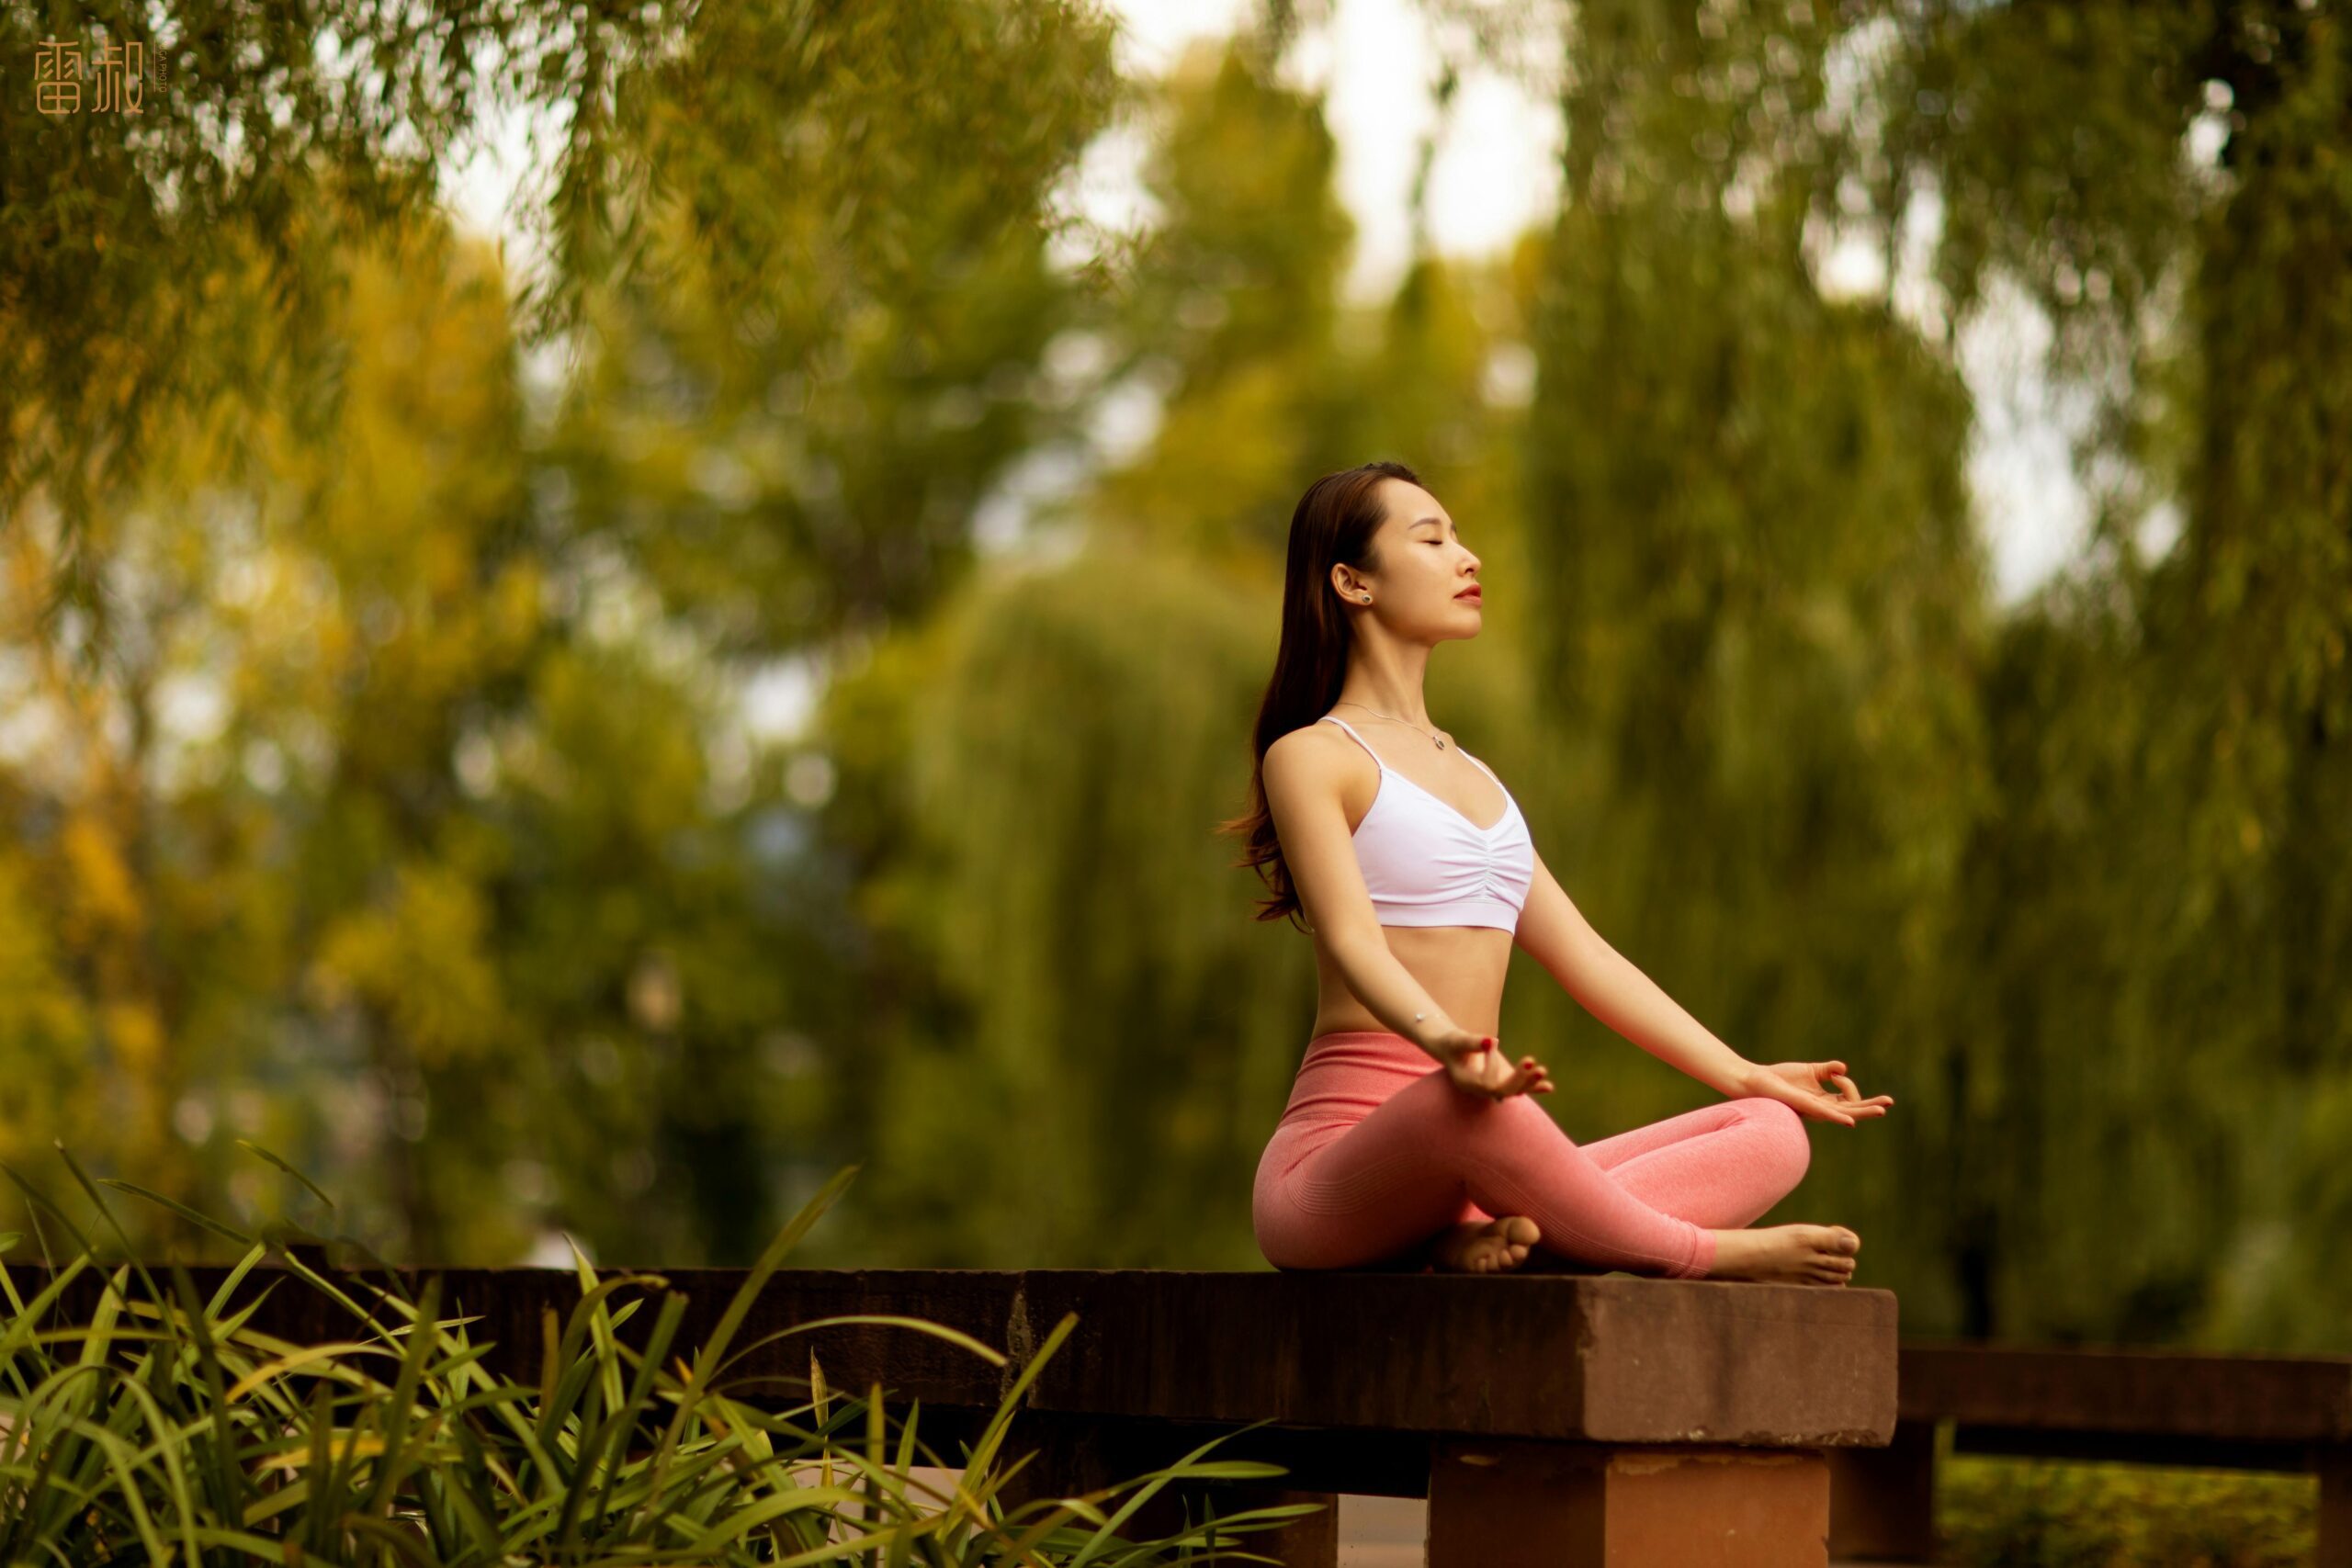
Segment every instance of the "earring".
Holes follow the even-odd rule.
[[[1368,593],[1364,593],[1360,596],[1365,602],[1370,602],[1372,596]]]

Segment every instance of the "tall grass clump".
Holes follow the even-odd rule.
[[[759,1378],[795,1391],[752,1401],[737,1363],[762,1345],[826,1325],[880,1324],[941,1337],[1000,1368],[1010,1359],[965,1333],[919,1318],[865,1314],[816,1319],[734,1345],[762,1286],[858,1170],[845,1167],[784,1227],[752,1268],[706,1344],[673,1344],[687,1299],[654,1272],[598,1272],[573,1248],[581,1295],[562,1323],[547,1308],[535,1382],[492,1372],[463,1316],[442,1316],[442,1276],[429,1273],[416,1292],[352,1236],[330,1238],[357,1250],[388,1282],[311,1267],[300,1254],[331,1239],[293,1223],[249,1234],[123,1180],[105,1180],[247,1249],[207,1300],[179,1261],[153,1270],[140,1261],[96,1183],[60,1147],[117,1246],[104,1250],[20,1174],[0,1166],[28,1198],[46,1270],[28,1298],[0,1263],[0,1564],[357,1564],[370,1568],[608,1563],[963,1565],[1001,1563],[1079,1568],[1276,1559],[1238,1549],[1239,1533],[1277,1528],[1317,1505],[1271,1506],[1144,1540],[1120,1533],[1152,1496],[1179,1483],[1280,1475],[1276,1464],[1204,1459],[1216,1438],[1171,1466],[1098,1491],[1005,1507],[998,1494],[1029,1460],[1003,1452],[1012,1411],[1078,1319],[1065,1314],[1012,1384],[976,1443],[946,1461],[918,1438],[919,1400],[897,1417],[876,1382],[863,1397],[828,1388],[812,1355],[808,1380]],[[344,1332],[324,1343],[289,1343],[254,1327],[255,1311],[278,1289],[321,1292]],[[46,1215],[79,1247],[62,1265],[50,1257]],[[641,1351],[616,1332],[652,1305]],[[320,1198],[326,1195],[276,1156],[245,1145]],[[944,1485],[913,1473],[919,1465],[955,1472]]]

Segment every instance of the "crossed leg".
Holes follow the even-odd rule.
[[[1792,1190],[1809,1167],[1810,1145],[1801,1114],[1784,1102],[1758,1096],[1725,1100],[1581,1145],[1626,1190],[1657,1209],[1710,1229],[1739,1228],[1752,1224]]]
[[[1464,1094],[1441,1072],[1424,1074],[1269,1184],[1260,1209],[1261,1242],[1268,1256],[1287,1268],[1357,1268],[1409,1258],[1453,1223],[1501,1213],[1526,1214],[1539,1225],[1542,1248],[1584,1264],[1686,1277],[1702,1275],[1713,1258],[1713,1229],[1746,1225],[1792,1189],[1809,1162],[1809,1144],[1794,1108],[1761,1098],[1721,1102],[1583,1146],[1571,1140],[1543,1107],[1521,1095],[1498,1100]]]

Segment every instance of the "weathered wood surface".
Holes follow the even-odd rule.
[[[1895,1300],[1888,1291],[1555,1274],[1521,1277],[1141,1270],[795,1269],[771,1276],[734,1346],[818,1318],[866,1313],[917,1316],[958,1329],[1013,1358],[1003,1369],[935,1337],[899,1326],[837,1325],[792,1334],[743,1356],[734,1376],[806,1380],[812,1347],[833,1387],[860,1390],[878,1377],[895,1400],[920,1396],[926,1406],[995,1406],[1065,1312],[1080,1320],[1023,1401],[1036,1410],[1220,1424],[1261,1420],[1330,1428],[1622,1443],[1690,1442],[1785,1447],[1884,1444],[1895,1422]],[[536,1380],[547,1307],[562,1318],[580,1299],[579,1280],[566,1269],[443,1269],[445,1315],[473,1315],[470,1337],[498,1342],[491,1365]],[[256,1322],[288,1338],[344,1337],[349,1317],[300,1279],[285,1279]],[[653,1269],[690,1301],[675,1344],[689,1348],[707,1338],[746,1273],[741,1269]],[[191,1270],[208,1296],[227,1270],[209,1266]],[[645,1310],[621,1331],[631,1343],[654,1314]]]
[[[1914,1420],[1955,1420],[1961,1427],[2002,1428],[2009,1431],[2190,1438],[2216,1444],[2337,1444],[2352,1442],[2352,1358],[2089,1348],[2034,1348],[1907,1340],[1899,1348],[1898,1416]]]

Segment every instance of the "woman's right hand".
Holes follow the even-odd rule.
[[[1549,1093],[1555,1087],[1548,1080],[1547,1070],[1532,1056],[1522,1056],[1515,1066],[1500,1052],[1497,1036],[1453,1029],[1430,1043],[1430,1048],[1444,1064],[1442,1069],[1458,1089],[1498,1100],[1521,1093]]]

